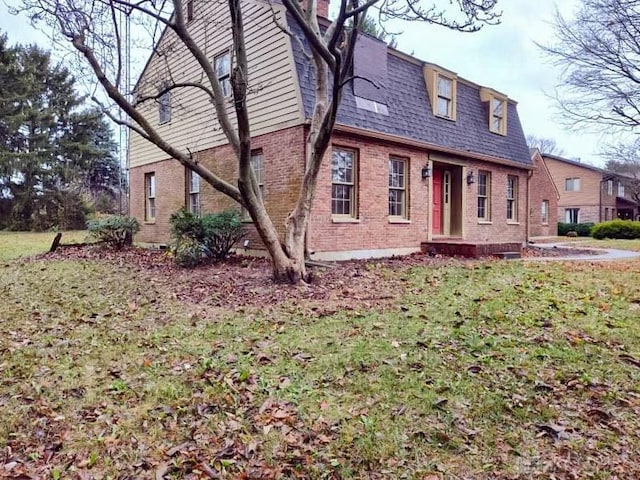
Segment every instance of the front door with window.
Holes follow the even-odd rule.
[[[462,235],[462,168],[455,165],[445,164],[441,164],[433,168],[431,204],[431,234],[434,236],[457,237]]]
[[[432,210],[432,231],[433,235],[442,235],[442,171],[434,168],[433,175]]]

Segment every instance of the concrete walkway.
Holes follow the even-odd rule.
[[[568,249],[574,248],[582,250],[591,250],[599,253],[595,254],[582,254],[570,255],[559,257],[528,257],[523,260],[544,261],[611,261],[626,260],[640,258],[640,252],[626,250],[593,248],[594,247],[581,246],[579,242],[570,242],[568,243],[536,243],[531,245],[541,248],[549,248],[551,249],[555,247],[559,248]]]

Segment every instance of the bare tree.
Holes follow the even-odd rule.
[[[562,111],[573,124],[585,123],[606,128],[614,127],[633,128],[640,126],[640,0],[584,0],[574,18],[568,19],[557,13],[555,20],[555,30],[556,40],[552,45],[540,45],[563,70],[563,84],[557,93]]]
[[[633,199],[640,204],[640,140],[633,143],[624,143],[607,146],[601,155],[608,159],[604,167],[608,170],[622,175],[626,178],[625,187],[631,190]]]
[[[558,146],[555,140],[550,138],[540,137],[533,135],[527,135],[526,138],[527,144],[529,148],[537,148],[543,154],[545,154],[561,156],[565,155],[564,150]]]
[[[358,25],[371,6],[377,8],[383,21],[397,19],[423,22],[463,31],[476,31],[485,24],[498,22],[500,14],[494,11],[497,0],[436,0],[425,7],[417,0],[340,0],[337,16],[328,26],[320,26],[317,15],[317,0],[281,0],[284,7],[300,26],[310,50],[310,62],[315,72],[315,104],[306,147],[306,167],[299,194],[288,215],[283,239],[278,233],[260,197],[258,184],[250,164],[251,146],[251,124],[246,99],[251,90],[248,80],[249,69],[245,29],[247,22],[243,0],[219,0],[228,6],[229,24],[218,23],[220,28],[231,28],[233,38],[231,48],[234,64],[230,77],[233,102],[226,102],[224,88],[217,76],[205,46],[197,42],[185,17],[186,0],[22,0],[22,8],[36,21],[46,21],[75,49],[112,104],[122,109],[130,120],[123,121],[105,104],[104,109],[116,123],[123,124],[199,175],[216,189],[242,205],[248,212],[272,260],[274,278],[279,281],[297,283],[309,280],[305,265],[305,236],[322,160],[328,148],[343,90],[351,79],[351,64],[358,31],[349,25]],[[169,92],[177,92],[186,89],[198,89],[205,92],[210,101],[212,113],[233,151],[238,164],[237,184],[228,182],[217,172],[196,161],[189,152],[178,148],[163,137],[141,108],[147,102],[156,102]],[[201,71],[201,80],[192,82],[168,81],[152,94],[134,96],[123,88],[124,69],[118,18],[122,15],[132,16],[145,26],[156,42],[160,31],[169,32],[175,40],[170,48],[184,57],[193,57]],[[156,50],[157,55],[169,53]],[[457,5],[452,9],[446,5]]]

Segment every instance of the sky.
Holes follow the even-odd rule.
[[[473,33],[456,32],[440,27],[414,23],[398,26],[398,49],[425,61],[437,64],[455,72],[461,77],[484,86],[497,90],[518,102],[518,111],[525,134],[554,139],[567,157],[602,167],[606,160],[598,155],[602,143],[610,139],[596,132],[574,131],[568,128],[558,110],[555,98],[556,88],[561,82],[558,70],[533,42],[548,44],[553,41],[553,29],[551,24],[557,7],[563,15],[570,16],[578,4],[579,0],[498,0],[498,7],[503,13],[500,25],[486,26],[479,32]],[[33,28],[26,19],[8,14],[8,5],[15,4],[16,0],[0,0],[0,30],[6,32],[10,43],[36,43],[46,48],[51,44],[44,35]],[[442,0],[441,5],[450,3]]]

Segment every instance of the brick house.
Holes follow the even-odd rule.
[[[550,173],[560,196],[557,211],[559,221],[569,223],[596,223],[618,218],[627,219],[637,219],[639,212],[639,205],[634,199],[629,184],[633,180],[625,176],[576,161],[553,155],[542,154],[542,158]]]
[[[549,170],[540,152],[536,147],[530,150],[534,169],[533,168],[529,185],[529,237],[544,236],[553,236],[557,235],[558,214],[558,202],[560,195]]]
[[[519,250],[527,238],[529,211],[528,181],[533,167],[514,101],[498,91],[475,84],[446,69],[395,50],[377,39],[362,34],[355,48],[354,74],[372,81],[355,80],[345,88],[331,145],[322,167],[307,238],[307,248],[315,259],[343,259],[405,254],[431,248],[445,252],[469,254]],[[252,161],[266,207],[276,225],[282,225],[298,191],[304,169],[305,141],[314,101],[314,73],[304,52],[308,49],[298,25],[281,5],[248,0],[246,11],[251,17],[246,31],[252,92],[247,102],[252,122]],[[198,179],[177,162],[133,133],[130,144],[131,213],[143,225],[136,241],[159,244],[169,242],[168,216],[183,206],[202,213],[239,206]],[[169,141],[233,182],[238,168],[226,141],[211,119],[211,109],[203,93],[197,90],[147,105],[145,115]],[[221,82],[228,78],[230,33],[227,29],[211,36],[208,18],[227,18],[225,6],[217,2],[197,2],[191,27],[196,38],[206,42]],[[139,80],[137,89],[151,89],[164,78],[193,83],[199,74],[187,57],[178,55],[153,55]],[[303,41],[292,40],[273,22],[273,7],[280,22]],[[260,248],[260,242],[248,222],[247,237],[251,248]],[[170,32],[162,37],[157,50],[162,52],[162,43],[172,41]]]

